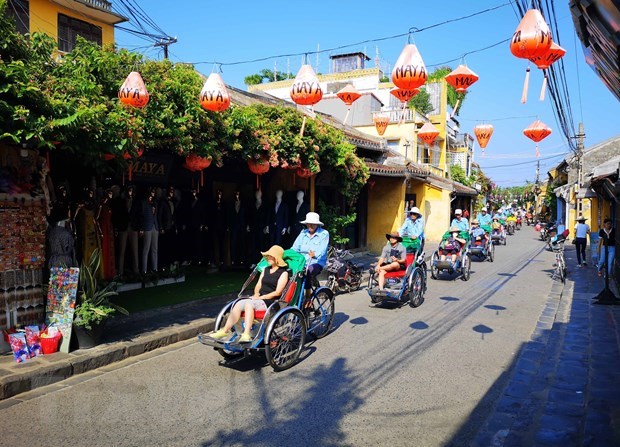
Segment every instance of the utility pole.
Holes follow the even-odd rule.
[[[583,161],[584,141],[585,135],[584,130],[583,123],[580,122],[578,128],[578,134],[576,135],[577,143],[577,151],[576,155],[577,167],[577,187],[575,193],[575,220],[582,211],[582,202],[578,195],[580,191],[582,183],[583,171]]]
[[[157,47],[163,47],[164,53],[164,59],[168,59],[168,46],[177,42],[177,38],[175,37],[167,37],[169,38],[164,38],[160,39],[160,41],[155,43],[154,46]]]

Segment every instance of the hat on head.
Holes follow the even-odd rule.
[[[584,221],[588,219],[583,216],[581,214],[577,219],[578,222],[586,222]]]
[[[306,214],[306,219],[300,222],[302,224],[309,224],[324,225],[320,220],[319,214],[314,212],[310,212]]]
[[[471,222],[472,225],[478,225],[479,223],[480,222],[476,219],[473,219]]]
[[[461,231],[460,228],[459,228],[455,226],[451,226],[449,229],[449,232],[459,232]]]
[[[402,242],[403,238],[400,236],[398,232],[393,232],[391,233],[387,233],[386,235],[386,239],[388,239],[388,240],[392,238],[396,239],[398,242]]]
[[[414,206],[414,207],[409,210],[409,214],[417,214],[418,216],[422,216],[421,215],[419,208]]]
[[[462,210],[460,209],[456,209],[454,213],[456,215],[462,215]]]
[[[481,210],[481,212],[487,212],[488,211],[486,207],[483,207]]]
[[[265,257],[270,256],[274,258],[276,262],[277,265],[281,267],[286,267],[287,265],[285,261],[283,260],[284,250],[281,246],[277,245],[273,245],[270,249],[265,252],[261,252],[261,255]]]

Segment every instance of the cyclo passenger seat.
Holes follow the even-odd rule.
[[[406,267],[407,268],[396,271],[391,271],[386,273],[384,277],[387,279],[390,278],[399,278],[404,277],[410,265],[414,263],[415,259],[415,253],[407,253],[406,256]]]

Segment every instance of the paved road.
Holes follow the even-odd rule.
[[[366,290],[337,297],[336,329],[327,337],[309,345],[298,365],[279,374],[259,360],[247,360],[230,367],[219,366],[219,354],[191,340],[164,348],[29,393],[31,399],[0,411],[1,444],[8,445],[52,446],[69,445],[130,445],[228,446],[232,445],[411,446],[467,445],[486,418],[505,384],[516,354],[534,331],[552,284],[549,274],[554,255],[545,251],[532,228],[527,227],[508,239],[508,246],[496,248],[496,262],[473,263],[471,281],[439,280],[430,282],[425,303],[417,309],[406,307],[392,309],[371,307]]]

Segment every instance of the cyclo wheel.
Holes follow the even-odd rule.
[[[350,292],[360,290],[362,281],[362,277],[361,273],[356,273],[351,275],[350,286]]]
[[[492,243],[488,249],[488,256],[489,262],[494,262],[495,250],[495,245],[493,244]]]
[[[285,309],[276,315],[267,328],[265,340],[265,352],[267,360],[275,372],[277,372],[285,370],[293,366],[297,361],[305,344],[306,336],[306,328],[305,319],[302,313],[298,309],[290,307]]]
[[[420,267],[416,267],[413,271],[409,280],[409,303],[410,307],[415,308],[419,307],[424,301],[424,296],[425,284],[424,273]]]
[[[461,278],[463,281],[467,281],[470,279],[471,271],[471,261],[468,255],[466,253],[463,257],[461,264],[461,268],[462,272]]]
[[[438,270],[436,266],[436,264],[437,260],[438,262],[439,256],[436,250],[432,256],[430,262],[430,264],[431,278],[435,280],[438,278]]]
[[[243,355],[243,352],[234,351],[230,351],[222,348],[215,348],[216,351],[223,357],[228,360],[237,358]],[[228,311],[224,312],[216,321],[214,329],[216,331],[223,327],[227,319],[230,312],[229,308]]]
[[[312,306],[308,320],[308,329],[313,336],[317,339],[321,338],[328,334],[332,325],[335,312],[335,304],[334,296],[329,293],[329,291],[323,288],[318,290],[313,296],[311,302]]]

